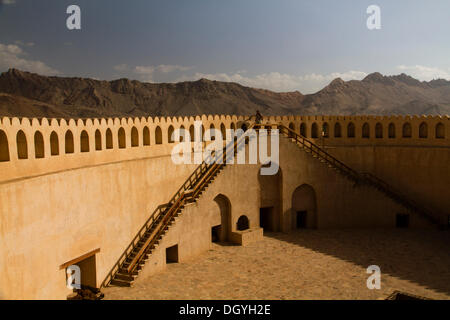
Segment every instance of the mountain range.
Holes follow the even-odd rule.
[[[445,115],[450,114],[450,81],[442,79],[427,81],[420,81],[405,74],[386,76],[376,72],[368,75],[362,80],[344,81],[338,78],[316,93],[304,95],[298,91],[280,93],[267,90],[248,87],[236,83],[215,81],[204,79],[175,83],[145,83],[125,78],[111,81],[104,81],[85,78],[44,76],[15,69],[10,69],[0,75],[0,116],[67,118],[149,116],[180,116],[206,114],[228,114],[245,115],[254,114],[258,109],[264,115],[289,115],[293,114],[310,115],[382,115],[405,114]]]

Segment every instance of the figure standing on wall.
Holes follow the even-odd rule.
[[[255,117],[255,124],[261,124],[261,123],[263,119],[263,117],[259,111],[260,110],[257,110],[255,115],[251,116],[247,119],[244,121],[248,121],[252,119],[251,118]]]

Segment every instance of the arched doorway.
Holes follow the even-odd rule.
[[[317,216],[316,197],[314,189],[310,185],[304,184],[295,189],[292,195],[292,218],[291,223],[292,229],[303,228],[317,228]]]
[[[258,172],[258,177],[260,197],[260,220],[259,226],[265,230],[263,231],[281,231],[281,227],[282,223],[281,218],[281,212],[282,208],[281,204],[282,194],[282,171],[280,167],[278,171],[275,175],[261,175],[261,171]],[[269,164],[263,166],[269,166]]]
[[[213,225],[211,230],[212,242],[224,242],[229,240],[229,235],[231,232],[231,204],[228,198],[222,194],[218,194],[214,199],[218,209],[218,213],[220,214],[220,224]]]

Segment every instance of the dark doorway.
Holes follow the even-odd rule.
[[[405,228],[409,227],[409,214],[397,214],[396,217],[396,227],[399,228]]]
[[[223,226],[220,225],[212,227],[211,232],[211,241],[214,242],[218,242],[220,241],[221,229],[222,227]]]
[[[95,255],[93,255],[75,264],[79,266],[81,275],[81,286],[84,287],[96,288],[96,262]]]
[[[264,231],[275,231],[273,227],[273,213],[274,207],[263,207],[265,208],[260,208],[260,227],[263,228]]]
[[[178,263],[178,245],[176,245],[166,248],[166,263]]]
[[[299,228],[306,228],[307,226],[307,211],[303,211],[305,210],[301,211],[297,211],[296,214],[296,227]]]
[[[244,215],[240,216],[237,222],[237,230],[240,231],[246,230],[249,229],[249,222],[248,218]]]

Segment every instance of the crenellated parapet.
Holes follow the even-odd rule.
[[[170,155],[173,144],[170,138],[173,130],[183,128],[192,132],[195,121],[201,121],[204,129],[215,128],[223,132],[227,129],[240,127],[249,117],[232,115],[202,115],[187,117],[161,117],[82,119],[12,118],[6,117],[0,118],[0,181],[7,181],[52,172],[119,161]],[[367,145],[450,146],[450,116],[300,116],[295,116],[274,116],[264,117],[263,123],[281,123],[312,140],[319,139],[324,145]]]
[[[426,145],[437,146],[449,146],[450,134],[450,116],[420,116],[414,115],[412,116],[297,116],[269,117],[268,122],[281,122],[286,126],[312,140],[319,139],[325,144],[338,145],[362,145],[366,144],[373,145],[413,145],[422,146]]]
[[[226,115],[203,115],[192,117],[161,117],[82,119],[12,118],[6,117],[0,118],[0,169],[2,173],[0,181],[3,181],[84,166],[104,164],[110,162],[169,155],[174,143],[169,139],[173,130],[181,128],[193,130],[194,121],[201,121],[204,129],[214,128],[224,130],[228,128],[233,128],[247,118],[242,116]]]

